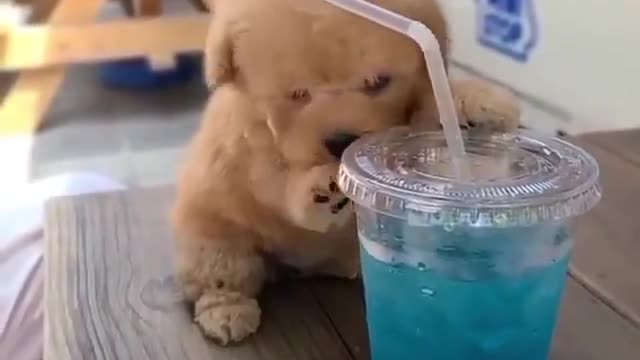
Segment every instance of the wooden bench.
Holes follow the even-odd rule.
[[[145,57],[149,59],[153,67],[167,67],[172,65],[176,54],[186,52],[198,52],[203,49],[209,15],[203,14],[176,16],[162,16],[161,0],[139,0],[140,4],[136,17],[100,22],[95,22],[107,0],[34,0],[37,12],[45,13],[45,22],[12,26],[0,26],[0,71],[19,71],[18,77],[0,106],[0,135],[35,132],[42,125],[42,121],[63,81],[67,64],[92,63],[136,57]]]
[[[263,297],[264,311],[263,324],[258,334],[240,345],[222,349],[206,339],[194,323],[172,276],[172,238],[167,223],[167,213],[173,195],[172,189],[133,190],[135,191],[55,200],[47,205],[46,290],[46,332],[45,359],[113,359],[158,360],[169,359],[262,360],[315,359],[322,360],[369,359],[361,285],[357,281],[313,280],[280,284],[267,290]],[[553,360],[640,360],[640,283],[638,257],[640,253],[640,220],[638,216],[640,200],[640,131],[585,136],[576,140],[598,158],[601,165],[604,197],[600,205],[581,221],[577,233],[577,248],[552,355]]]

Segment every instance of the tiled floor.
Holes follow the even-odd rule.
[[[95,66],[75,67],[69,74],[46,120],[46,127],[34,138],[0,138],[0,156],[3,166],[3,175],[0,179],[0,185],[8,183],[18,183],[68,171],[86,170],[99,172],[119,179],[132,186],[143,186],[172,183],[175,177],[176,170],[186,144],[198,125],[200,112],[206,102],[207,92],[199,77],[190,83],[165,90],[150,92],[137,92],[105,89],[101,84]]]

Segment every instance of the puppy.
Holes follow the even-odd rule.
[[[213,17],[206,45],[206,80],[217,88],[208,103],[201,126],[193,141],[179,180],[177,198],[172,215],[177,241],[177,272],[187,298],[195,303],[195,320],[207,335],[223,344],[239,341],[256,331],[262,314],[256,298],[279,264],[294,267],[306,273],[352,278],[359,274],[358,249],[354,216],[346,198],[339,192],[336,181],[339,159],[344,149],[355,139],[364,134],[412,123],[425,129],[438,129],[438,120],[430,82],[421,51],[410,39],[318,0],[216,0],[211,2]],[[471,81],[453,84],[462,126],[499,131],[510,130],[517,126],[518,109],[511,97],[484,84]],[[434,32],[445,56],[448,48],[445,20],[434,0],[377,0],[372,2],[422,22]]]

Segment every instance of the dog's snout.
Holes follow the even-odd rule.
[[[343,153],[347,147],[361,136],[351,133],[341,132],[334,134],[325,140],[325,146],[331,155],[338,159],[341,159]]]

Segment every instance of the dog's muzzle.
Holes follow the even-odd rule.
[[[333,134],[330,138],[325,139],[324,144],[329,153],[337,159],[340,160],[343,154],[347,147],[361,136],[351,133],[341,132]]]

